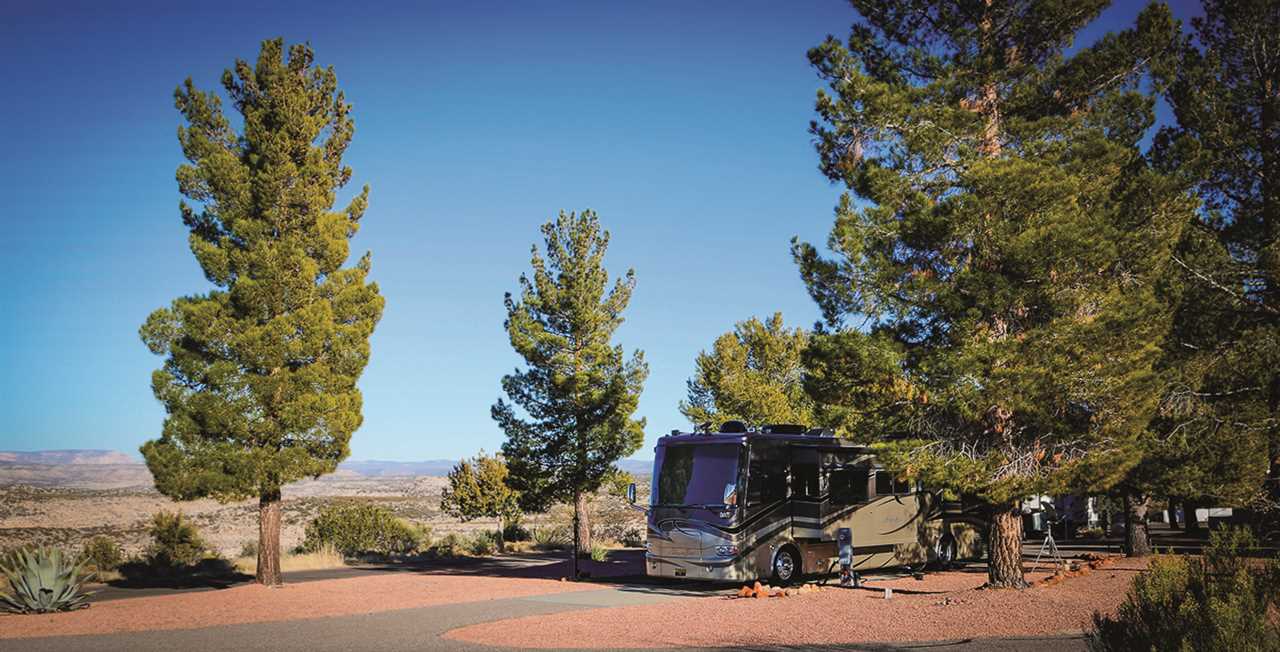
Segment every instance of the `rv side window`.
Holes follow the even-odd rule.
[[[875,487],[876,495],[905,495],[911,493],[911,483],[906,481],[896,480],[891,472],[883,469],[876,470]]]
[[[847,505],[856,504],[867,500],[868,479],[868,469],[864,467],[846,467],[837,469],[831,471],[829,479],[832,503],[838,505]]]
[[[787,483],[786,464],[785,460],[779,459],[761,458],[753,451],[749,466],[747,486],[747,506],[769,503],[787,498]]]
[[[800,449],[793,450],[791,468],[791,494],[793,498],[816,499],[822,494],[819,484],[819,460],[817,451]]]
[[[876,470],[875,483],[875,492],[877,496],[893,495],[893,479],[890,473],[882,469]]]

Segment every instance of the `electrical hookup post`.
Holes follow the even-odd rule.
[[[852,570],[853,558],[852,528],[838,528],[837,533],[838,559],[840,566],[840,587],[860,588],[861,584],[859,575]]]

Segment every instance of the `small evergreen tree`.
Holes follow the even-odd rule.
[[[900,474],[986,500],[992,506],[988,581],[991,586],[1022,587],[1020,499],[1048,491],[1105,489],[1136,461],[1136,446],[1161,394],[1154,364],[1171,319],[1156,291],[1192,205],[1175,184],[1149,168],[1137,145],[1153,120],[1153,97],[1137,89],[1146,69],[1174,46],[1177,27],[1166,7],[1155,5],[1142,12],[1134,29],[1106,36],[1069,57],[1065,53],[1074,36],[1107,6],[1103,0],[954,2],[853,0],[862,17],[845,44],[832,37],[808,54],[828,88],[819,92],[813,130],[823,172],[864,201],[843,196],[828,243],[836,257],[825,259],[809,244],[793,247],[804,281],[823,312],[827,329],[845,332],[849,316],[864,318],[869,332],[829,342],[824,350],[864,366],[872,374],[866,386],[883,396],[851,393],[835,364],[819,364],[815,386],[858,401],[836,414],[860,415],[858,436],[908,435],[881,446],[881,459]],[[868,421],[859,404],[885,416]]]
[[[711,352],[701,351],[695,360],[696,370],[694,377],[688,380],[688,398],[680,403],[679,410],[695,426],[706,423],[717,424],[727,420],[739,420],[756,426],[770,423],[813,424],[813,402],[804,391],[802,357],[809,336],[801,329],[785,329],[781,313],[775,313],[766,323],[754,318],[736,324],[734,331],[722,335],[716,339]]]
[[[207,279],[219,289],[181,298],[151,314],[139,332],[151,352],[168,358],[152,376],[152,389],[167,413],[161,436],[140,449],[161,493],[179,500],[212,497],[222,500],[259,499],[258,583],[280,585],[279,551],[281,487],[290,482],[332,472],[349,453],[349,438],[361,423],[361,394],[355,385],[369,358],[369,339],[385,304],[375,284],[366,282],[371,262],[367,253],[354,268],[342,268],[367,203],[367,186],[344,209],[333,210],[336,191],[346,185],[353,172],[341,162],[354,130],[350,107],[337,87],[333,69],[314,67],[311,47],[294,44],[285,58],[282,39],[264,41],[255,66],[239,59],[221,81],[244,125],[237,134],[216,94],[198,90],[189,79],[175,93],[176,105],[189,123],[177,133],[188,163],[177,168],[179,191],[200,206],[181,203],[182,222],[190,229],[189,245]]]
[[[497,546],[500,551],[505,549],[503,535],[508,525],[519,520],[518,493],[507,485],[508,470],[507,465],[500,455],[486,456],[483,451],[474,458],[458,462],[448,474],[449,485],[442,491],[441,510],[464,521],[480,518],[496,518],[499,522]]]
[[[632,419],[649,369],[640,350],[626,360],[622,347],[610,343],[635,284],[633,269],[610,285],[603,259],[610,238],[607,231],[602,232],[595,212],[588,210],[578,214],[561,212],[555,221],[542,225],[546,255],[532,247],[532,277],[520,276],[520,297],[506,296],[507,319],[505,325],[513,348],[528,366],[502,378],[502,386],[511,403],[498,399],[491,412],[508,437],[502,449],[510,471],[509,484],[519,492],[523,509],[539,511],[556,502],[573,502],[575,523],[575,578],[577,557],[590,553],[589,497],[608,477],[618,460],[636,451],[643,442],[644,419]]]

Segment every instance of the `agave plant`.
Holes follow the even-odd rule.
[[[87,598],[89,594],[82,590],[83,581],[90,575],[85,569],[86,561],[66,555],[59,549],[51,547],[23,548],[5,557],[0,564],[0,571],[8,581],[9,589],[5,592],[0,592],[0,609],[16,613],[45,613],[70,610],[88,607]]]

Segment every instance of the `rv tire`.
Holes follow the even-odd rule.
[[[956,540],[949,533],[942,536],[935,545],[935,565],[939,568],[944,570],[953,566],[957,559],[957,547]]]
[[[780,586],[785,586],[802,581],[802,559],[794,546],[785,545],[775,554],[771,569],[771,583]]]

